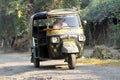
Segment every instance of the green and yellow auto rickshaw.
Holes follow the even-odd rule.
[[[40,65],[40,61],[48,60],[53,59],[65,59],[65,61],[69,63],[68,64],[69,69],[74,69],[76,64],[76,59],[82,56],[83,52],[83,50],[85,38],[84,32],[79,15],[79,11],[72,9],[56,9],[46,12],[41,12],[35,13],[35,14],[31,16],[30,28],[31,44],[31,54],[32,52],[31,62],[33,62],[35,67],[39,67]]]

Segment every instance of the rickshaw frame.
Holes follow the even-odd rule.
[[[50,28],[49,25],[43,26],[34,26],[34,20],[47,19],[49,19],[50,16],[64,15],[75,14],[78,16],[78,21],[81,22],[80,19],[79,15],[79,11],[78,11],[74,9],[54,9],[56,10],[52,10],[47,12],[47,11],[35,13],[35,14],[31,16],[30,23],[30,29],[31,45],[31,54],[32,52],[31,62],[33,62],[35,67],[39,67],[40,63],[40,61],[42,61],[52,59],[59,59],[64,58],[67,63],[68,61],[68,66],[70,69],[74,69],[75,67],[77,57],[78,58],[82,56],[83,52],[83,48],[85,39],[84,32],[82,25],[79,25],[81,26],[77,28],[73,28],[65,29],[55,30]],[[52,43],[51,40],[54,37],[60,38],[59,41],[60,39],[59,43]],[[67,36],[68,37],[65,37],[63,36],[67,34],[65,33],[67,33],[70,32],[70,36],[68,33]],[[72,36],[71,38],[71,31],[72,33],[74,32],[75,34],[76,35],[72,34]],[[79,37],[84,39],[78,40]],[[67,47],[70,46],[74,46],[74,48],[72,47]],[[60,35],[63,34],[62,36]]]

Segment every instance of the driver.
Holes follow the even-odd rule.
[[[64,26],[68,26],[67,23],[65,23],[63,18],[60,18],[56,20],[53,24],[53,29],[60,29],[64,27]]]

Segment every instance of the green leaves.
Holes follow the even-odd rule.
[[[120,8],[120,3],[119,5],[120,1],[120,0],[91,0],[93,1],[89,4],[88,9],[86,16],[89,21],[93,21],[102,22],[104,19],[109,18],[116,17],[114,16],[119,14],[116,12],[120,12],[119,10]]]
[[[101,30],[102,32],[102,28],[103,26],[103,31],[107,31],[105,33],[101,32],[101,34],[99,31],[99,36],[100,35],[104,34],[108,36],[105,37],[108,37],[109,41],[110,39],[113,40],[114,38],[114,42],[115,40],[117,44],[120,48],[120,0],[91,0],[90,4],[83,10],[82,11],[83,18],[87,19],[87,20],[89,24],[88,26],[91,27],[91,30],[94,26],[96,32],[97,30],[100,31]],[[96,33],[92,32],[94,33],[92,33],[95,38],[96,36],[96,42],[98,37],[97,32]],[[102,37],[97,40],[99,40],[103,38],[103,35]],[[103,39],[106,40],[107,40],[107,38]],[[92,26],[91,24],[92,22]]]
[[[28,6],[29,2],[28,1],[18,0],[14,0],[9,2],[9,6],[10,6],[8,10],[7,9],[8,13],[6,14],[11,15],[15,16],[14,17],[12,17],[16,19],[15,24],[16,22],[16,28],[17,32],[16,30],[17,34],[19,34],[24,35],[22,34],[26,33],[26,28],[28,28],[29,21],[28,23],[29,19],[29,13],[30,15],[29,11],[30,13],[30,8]]]

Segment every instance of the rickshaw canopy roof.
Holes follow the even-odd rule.
[[[39,13],[35,13],[34,16],[33,14],[31,18],[35,20],[40,19],[42,19],[47,18],[47,14],[48,16],[47,12],[37,12]]]
[[[55,10],[51,10],[47,12],[47,11],[35,13],[34,16],[33,14],[31,18],[35,20],[40,19],[44,19],[48,17],[46,16],[54,16],[66,14],[73,14],[78,13],[78,11],[74,9],[53,9]]]

